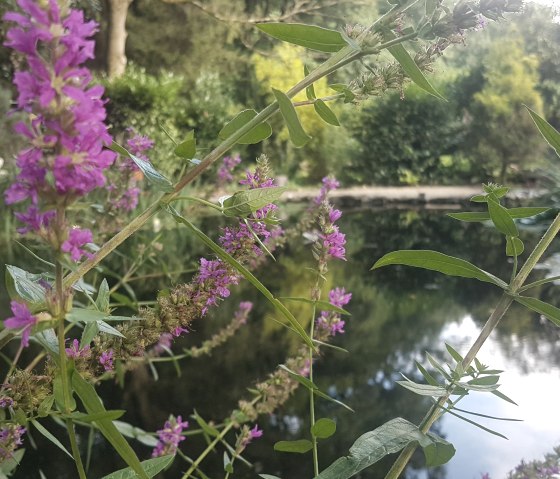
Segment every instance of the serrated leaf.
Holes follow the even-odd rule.
[[[174,152],[178,157],[185,159],[192,159],[196,154],[196,141],[193,129],[187,133],[185,140],[183,141],[175,147]]]
[[[456,451],[453,445],[437,435],[432,433],[427,433],[428,437],[432,440],[432,443],[424,447],[423,448],[427,467],[436,467],[445,464],[454,456]]]
[[[488,209],[491,219],[498,231],[507,236],[516,237],[520,235],[515,224],[507,209],[502,206],[496,201],[490,197],[488,199]]]
[[[147,477],[152,478],[162,471],[172,463],[175,457],[174,455],[166,455],[143,461],[140,463]],[[129,467],[112,473],[103,477],[102,479],[137,479],[138,476],[134,470]]]
[[[295,23],[261,23],[256,25],[260,30],[276,39],[286,42],[298,45],[314,50],[329,53],[333,53],[339,51],[347,45],[342,36],[338,31],[327,29],[321,27],[310,25]]]
[[[72,455],[55,436],[51,433],[41,424],[37,420],[31,419],[30,421],[38,432],[42,434],[46,438],[71,458],[73,459]]]
[[[460,363],[463,361],[463,357],[450,345],[446,343],[445,344],[446,348],[448,352],[456,362],[456,363]]]
[[[511,257],[518,256],[522,254],[524,250],[524,246],[523,242],[519,238],[513,237],[506,237],[506,255]]]
[[[220,139],[225,140],[243,127],[257,116],[257,112],[251,109],[247,109],[240,112],[222,128],[218,135]],[[272,128],[266,121],[257,125],[235,142],[241,144],[255,144],[260,142],[272,135]]]
[[[300,302],[304,302],[312,305],[315,304],[318,310],[325,311],[334,311],[340,314],[345,315],[349,315],[351,314],[347,311],[326,301],[319,300],[315,301],[308,298],[298,297],[281,297],[278,299],[284,300]]]
[[[536,298],[521,296],[515,296],[514,298],[517,302],[538,313],[544,316],[557,326],[560,326],[560,309],[548,303],[542,301]]]
[[[146,178],[158,191],[169,192],[173,191],[173,185],[167,178],[155,169],[151,162],[142,159],[132,154],[122,146],[113,141],[109,148],[114,151],[132,160],[140,169]]]
[[[526,106],[527,109],[538,129],[542,135],[549,144],[555,151],[558,156],[560,156],[560,133],[551,125],[545,119],[540,116],[533,110]]]
[[[313,349],[315,349],[313,342],[305,330],[288,309],[276,298],[272,294],[252,273],[222,248],[211,240],[211,239],[170,206],[165,209],[174,217],[176,221],[185,225],[219,257],[223,261],[230,265],[251,283],[275,308],[280,313],[286,318],[293,329],[303,340],[309,346]]]
[[[277,201],[288,188],[282,187],[267,187],[248,190],[238,191],[222,202],[222,211],[224,215],[231,217],[247,217],[266,206]]]
[[[100,431],[111,444],[115,450],[141,479],[149,479],[149,477],[143,468],[135,453],[111,420],[102,419],[95,422]],[[72,376],[72,385],[74,390],[82,402],[88,414],[107,412],[103,405],[93,386],[86,381],[76,372]]]
[[[410,380],[403,375],[406,381],[396,381],[396,383],[418,395],[436,397],[441,397],[446,396],[447,392],[445,388],[441,386],[436,386],[416,383]]]
[[[314,448],[310,440],[301,439],[303,440],[287,441],[280,441],[274,444],[274,450],[279,452],[296,453],[305,453],[309,451]]]
[[[430,439],[419,431],[417,426],[401,418],[396,418],[371,431],[364,434],[358,438],[350,449],[350,455],[338,459],[318,475],[315,479],[348,479],[368,467],[374,464],[387,455],[398,452],[410,444],[417,441],[426,446],[431,443]]]
[[[440,272],[450,276],[456,276],[476,279],[480,281],[492,283],[502,288],[507,288],[507,284],[502,280],[487,272],[464,260],[437,252],[428,250],[400,250],[385,255],[374,264],[371,269],[376,269],[385,266],[399,264],[427,269]]]
[[[281,114],[287,126],[290,138],[295,147],[298,148],[303,147],[311,138],[304,130],[300,122],[299,118],[291,100],[286,94],[273,88],[273,92],[276,100],[278,103]]]
[[[325,439],[332,436],[336,431],[336,422],[331,419],[327,418],[322,418],[317,420],[311,429],[311,434],[316,437],[320,439]]]
[[[521,207],[519,208],[510,208],[507,210],[512,219],[517,219],[531,217],[547,211],[551,208],[543,207]],[[455,219],[466,222],[475,222],[490,221],[490,214],[487,212],[462,212],[460,213],[449,213],[446,215]]]
[[[437,92],[424,75],[402,44],[398,44],[388,48],[388,50],[401,66],[408,77],[418,86],[428,93],[442,100],[447,101],[441,94]],[[386,35],[389,40],[396,38],[394,34],[390,33]]]
[[[326,104],[323,100],[317,99],[313,104],[314,108],[316,112],[325,122],[334,126],[341,126],[335,114]]]

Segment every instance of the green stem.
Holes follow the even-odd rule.
[[[503,294],[494,310],[484,326],[478,337],[465,356],[462,362],[464,371],[468,368],[478,352],[491,333],[496,327],[503,316],[513,301],[513,295],[517,294],[521,289],[524,282],[530,273],[534,268],[546,250],[550,245],[560,230],[560,213],[549,227],[522,267],[519,272],[511,282],[508,292]],[[401,453],[385,477],[385,479],[397,479],[404,470],[417,446],[408,445]],[[444,405],[450,395],[450,393],[438,400],[436,404],[430,410],[420,425],[421,432],[426,433],[441,414],[438,410]]]
[[[311,434],[312,449],[314,473],[314,477],[319,476],[318,450],[317,443],[317,439],[314,434]],[[315,414],[314,393],[311,388],[309,391],[310,396],[309,400],[310,414],[310,427],[313,428],[315,424]],[[313,303],[310,331],[310,338],[313,338],[314,334],[314,330],[316,310],[316,303]],[[309,347],[309,378],[313,383],[313,349]],[[317,290],[319,290],[319,278],[316,285]]]
[[[552,276],[554,277],[550,277],[539,280],[528,284],[519,289],[518,292],[520,293],[527,290],[541,285],[560,280],[560,276]]]
[[[191,465],[190,467],[182,477],[182,479],[188,479],[190,476],[198,467],[203,460],[214,448],[225,436],[234,426],[234,422],[230,422],[211,443],[207,447]]]
[[[85,261],[74,271],[69,274],[64,280],[64,287],[71,286],[92,269],[124,241],[143,226],[161,207],[178,197],[181,190],[201,174],[226,153],[243,136],[256,126],[265,121],[278,111],[278,103],[274,102],[261,111],[251,120],[225,140],[213,150],[197,165],[185,173],[176,184],[173,191],[162,196],[102,246],[92,258]],[[379,46],[371,52],[356,51],[353,47],[349,46],[342,49],[331,57],[288,91],[287,96],[291,98],[315,82],[342,67],[368,54],[377,53],[382,49],[407,40],[409,36],[404,36]],[[399,14],[415,4],[419,0],[410,0],[402,5],[396,5],[387,13],[381,17],[357,38],[357,43],[363,40],[369,32],[378,30],[393,21]]]

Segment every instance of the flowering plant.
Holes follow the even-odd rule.
[[[451,10],[438,3],[426,1],[426,14],[419,22],[407,14],[414,0],[395,1],[391,9],[370,27],[348,27],[344,33],[298,24],[263,24],[258,27],[273,37],[333,55],[287,92],[273,90],[275,101],[262,111],[243,110],[218,133],[222,142],[201,160],[196,160],[197,144],[192,132],[181,142],[174,142],[173,153],[187,162],[184,174],[173,182],[157,171],[148,158],[151,140],[132,131],[125,147],[114,142],[105,123],[103,88],[91,84],[92,75],[83,64],[93,57],[94,45],[91,38],[97,26],[63,0],[18,0],[19,12],[8,12],[3,19],[10,24],[5,44],[21,55],[21,68],[13,78],[18,91],[17,106],[28,118],[15,128],[29,142],[17,157],[18,176],[6,192],[6,202],[24,209],[15,213],[20,223],[18,233],[31,235],[48,247],[47,269],[38,276],[8,265],[12,315],[0,335],[2,345],[22,337],[1,390],[0,461],[21,458],[17,450],[27,429],[36,430],[73,458],[80,479],[87,478],[75,425],[99,431],[128,465],[128,469],[105,477],[153,477],[179,456],[189,464],[182,478],[205,477],[201,464],[211,451],[223,445],[225,478],[229,477],[245,449],[263,434],[257,424],[260,415],[273,413],[302,384],[309,394],[310,438],[276,443],[275,450],[287,452],[312,452],[315,478],[349,478],[390,452],[404,451],[387,477],[397,477],[419,443],[432,466],[450,459],[455,449],[428,429],[436,418],[455,405],[448,397],[469,390],[495,390],[494,374],[474,358],[481,344],[514,299],[535,310],[554,311],[519,295],[523,282],[558,229],[560,221],[556,219],[540,245],[517,274],[517,259],[523,248],[512,218],[535,215],[534,210],[511,213],[499,203],[507,190],[490,184],[476,201],[488,204],[488,217],[506,237],[508,254],[514,258],[514,271],[509,284],[461,260],[432,252],[396,252],[381,259],[375,267],[400,263],[486,281],[506,290],[480,341],[464,357],[451,348],[457,366],[451,371],[436,367],[443,377],[443,386],[426,372],[427,386],[405,381],[402,385],[418,393],[439,398],[419,428],[399,417],[359,438],[349,454],[320,472],[317,444],[333,434],[337,426],[331,418],[315,418],[315,401],[317,397],[348,407],[320,390],[314,382],[314,364],[335,335],[343,333],[351,293],[338,286],[329,291],[327,300],[322,299],[330,263],[346,260],[346,239],[337,222],[343,214],[330,203],[328,194],[340,185],[333,177],[325,178],[319,195],[291,232],[279,226],[277,203],[285,188],[277,187],[264,154],[239,183],[243,188],[218,202],[181,195],[182,190],[237,144],[256,144],[273,133],[267,119],[279,110],[296,148],[310,140],[298,118],[296,106],[311,105],[325,122],[338,126],[338,119],[325,102],[339,100],[349,103],[413,81],[433,96],[440,96],[423,75],[448,46],[462,41],[467,31],[480,29],[485,21],[519,9],[518,2],[505,0],[461,1]],[[194,411],[195,431],[181,415],[170,417],[154,437],[129,425],[128,435],[153,445],[152,458],[141,462],[123,435],[122,411],[106,410],[95,386],[111,377],[123,381],[124,372],[167,355],[174,361],[207,354],[235,334],[247,320],[253,304],[242,301],[231,323],[200,346],[174,356],[173,340],[194,330],[194,324],[209,315],[241,280],[248,280],[272,306],[285,325],[302,343],[297,351],[251,390],[252,397],[239,400],[237,408],[219,425],[207,422]],[[115,290],[104,277],[91,286],[83,278],[157,213],[174,220],[212,251],[212,256],[201,257],[190,280],[160,293],[150,307],[140,308],[136,317],[113,316],[109,300]],[[307,296],[279,299],[252,273],[299,233],[313,229],[314,281]],[[96,189],[103,188],[107,196],[104,211],[114,216],[137,208],[140,179],[144,178],[161,196],[98,247],[92,224],[84,224],[77,205]],[[185,203],[194,201],[219,212],[228,222],[215,242],[181,212]],[[332,85],[337,94],[317,99],[312,85],[317,80],[359,59],[366,69],[347,85]],[[181,450],[187,434],[205,434],[210,445],[194,459]],[[217,187],[232,181],[239,157],[226,157],[218,173]],[[287,306],[291,300],[312,305],[308,331]],[[49,416],[66,427],[70,451],[42,424]],[[17,365],[24,350],[33,344],[42,350],[24,369]],[[426,42],[413,59],[402,44],[412,39]],[[396,62],[367,64],[383,50],[388,50]],[[558,145],[557,134],[533,116],[550,143]],[[290,98],[305,89],[309,100],[295,105]],[[233,446],[227,441],[231,431],[236,431]]]

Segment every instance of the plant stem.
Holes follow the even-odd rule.
[[[508,291],[503,294],[494,310],[484,326],[478,337],[465,356],[462,362],[463,370],[467,369],[484,343],[495,328],[513,301],[515,296],[520,290],[524,282],[539,260],[549,246],[560,230],[560,213],[554,220],[529,256],[517,275],[512,280]],[[413,445],[408,445],[401,453],[385,477],[385,479],[397,479],[403,471],[409,461],[417,446]],[[441,415],[440,407],[444,405],[450,395],[449,394],[438,400],[436,404],[432,407],[419,426],[421,431],[427,433],[433,424]]]
[[[313,461],[314,473],[314,477],[318,476],[319,474],[318,454],[317,439],[313,433],[311,435]],[[312,389],[309,390],[310,398],[310,427],[313,428],[315,424],[315,414],[314,393]],[[310,338],[314,338],[314,330],[316,310],[316,304],[314,301],[312,312],[310,330]],[[313,383],[313,349],[309,347],[309,378]],[[319,279],[317,277],[316,290],[320,292],[319,285]]]
[[[256,126],[265,121],[278,111],[278,102],[273,102],[209,153],[199,164],[185,173],[174,187],[173,192],[167,193],[162,196],[102,246],[92,258],[85,261],[74,271],[69,274],[64,280],[64,287],[71,286],[92,269],[130,236],[142,227],[163,206],[174,200],[185,186],[189,184],[226,153],[243,136]],[[370,52],[357,51],[351,46],[345,47],[331,57],[288,91],[287,96],[291,98],[311,84],[335,71],[343,66],[369,54],[378,53],[381,49],[407,40],[409,36],[403,36],[379,46]],[[385,25],[393,21],[399,14],[415,4],[419,0],[410,0],[401,5],[396,5],[388,12],[375,22],[358,37],[357,43],[364,39],[369,32],[376,31]]]

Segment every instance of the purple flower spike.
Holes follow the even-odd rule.
[[[113,362],[113,351],[111,348],[110,350],[102,353],[99,358],[99,362],[103,367],[105,371],[113,371],[114,367]]]
[[[69,253],[72,259],[77,262],[84,256],[88,257],[92,257],[92,254],[83,249],[83,246],[93,241],[93,236],[90,230],[78,228],[75,228],[69,231],[69,238],[63,243],[61,248],[62,252]]]
[[[175,454],[177,450],[179,443],[183,441],[185,438],[182,434],[183,429],[188,428],[189,424],[187,421],[182,421],[182,416],[173,417],[175,416],[170,416],[169,420],[165,422],[163,429],[157,431],[158,437],[158,442],[152,453],[152,457],[156,457]]]
[[[11,301],[11,309],[14,316],[4,320],[4,326],[9,329],[18,329],[23,328],[22,333],[22,339],[21,343],[23,347],[27,347],[29,344],[29,339],[32,327],[37,323],[37,316],[32,315],[26,304],[15,301]]]

